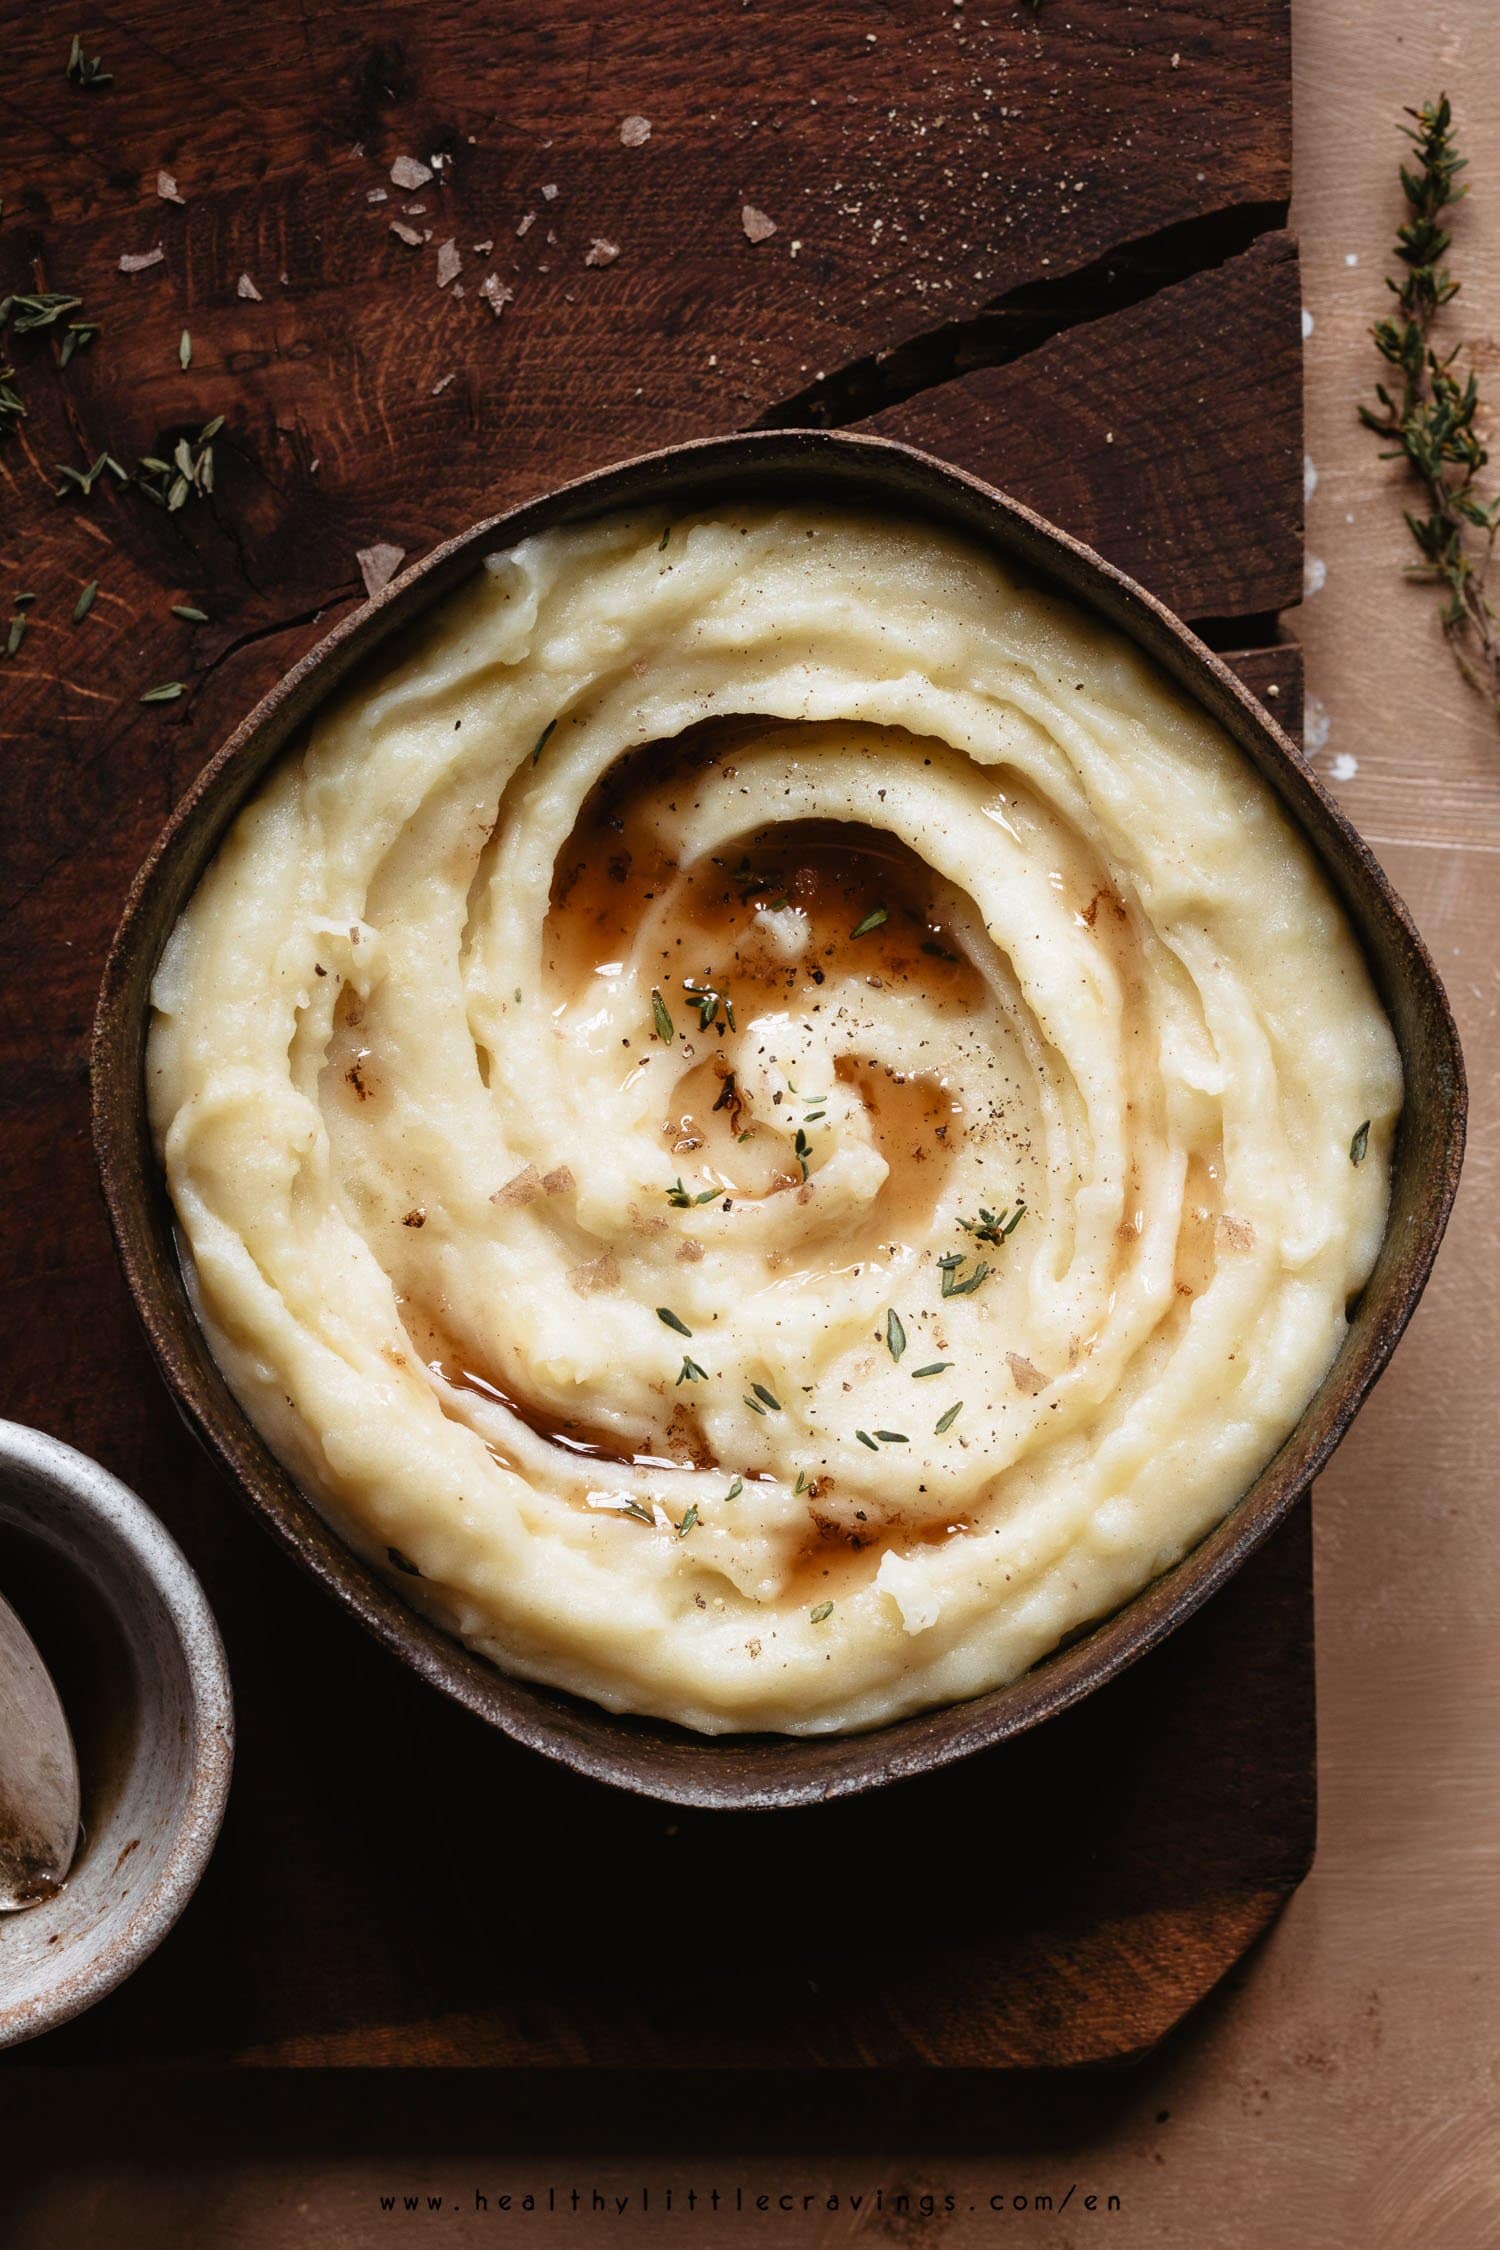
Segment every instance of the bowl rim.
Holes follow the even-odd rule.
[[[148,1601],[168,1624],[180,1651],[193,1715],[193,1740],[187,1785],[165,1860],[119,1933],[31,2001],[9,2006],[0,1993],[0,2049],[19,2044],[69,2022],[122,1984],[158,1946],[179,1918],[209,1862],[221,1827],[233,1767],[234,1711],[227,1661],[216,1619],[189,1560],[156,1515],[130,1487],[86,1453],[28,1425],[0,1418],[0,1479],[13,1469],[50,1491],[65,1493],[103,1532],[103,1544],[126,1550],[142,1573]],[[70,1552],[62,1541],[49,1540],[64,1556]]]
[[[226,737],[179,800],[131,886],[103,971],[91,1053],[94,1145],[111,1231],[135,1308],[179,1412],[279,1542],[417,1673],[508,1736],[592,1778],[673,1803],[728,1809],[781,1809],[843,1796],[946,1765],[1039,1723],[1124,1670],[1188,1618],[1257,1549],[1311,1484],[1386,1364],[1429,1276],[1455,1195],[1464,1146],[1466,1087],[1456,1024],[1432,959],[1380,863],[1306,760],[1247,687],[1160,600],[1088,547],[976,475],[897,441],[849,431],[744,432],[652,449],[551,487],[442,541],[306,651]],[[327,1523],[274,1459],[219,1375],[161,1238],[166,1203],[145,1126],[143,1055],[150,977],[166,934],[153,927],[152,907],[184,857],[197,862],[165,927],[169,928],[238,809],[323,697],[380,643],[436,601],[492,551],[553,527],[647,504],[683,511],[755,489],[758,481],[938,520],[1107,618],[1218,722],[1274,791],[1349,915],[1388,1014],[1399,1000],[1428,1049],[1419,1096],[1431,1116],[1398,1278],[1355,1348],[1355,1329],[1289,1437],[1228,1515],[1165,1574],[1009,1685],[856,1735],[696,1735],[668,1723],[616,1714],[503,1671],[411,1608]],[[1397,1029],[1408,1086],[1402,1127],[1413,1095],[1407,1040]],[[1373,934],[1390,948],[1390,963],[1372,957]]]

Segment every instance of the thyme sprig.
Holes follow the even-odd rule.
[[[1443,262],[1453,239],[1442,216],[1468,192],[1458,176],[1467,166],[1453,142],[1451,105],[1446,96],[1406,113],[1415,123],[1400,128],[1415,148],[1415,163],[1400,166],[1401,183],[1410,217],[1397,231],[1396,254],[1404,270],[1386,282],[1396,300],[1396,313],[1376,323],[1372,332],[1377,351],[1400,378],[1398,390],[1376,384],[1377,407],[1359,406],[1363,425],[1393,442],[1382,457],[1402,459],[1424,491],[1427,513],[1405,510],[1405,518],[1421,557],[1407,573],[1443,586],[1440,621],[1461,674],[1500,719],[1500,636],[1486,584],[1500,519],[1500,497],[1482,498],[1476,484],[1489,456],[1476,427],[1480,411],[1477,377],[1458,367],[1459,345],[1443,354],[1431,342],[1435,323],[1461,287]]]

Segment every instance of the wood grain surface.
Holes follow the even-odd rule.
[[[689,0],[580,14],[557,5],[232,5],[200,20],[159,0],[124,0],[85,42],[115,74],[98,93],[65,82],[66,42],[43,11],[13,22],[1,95],[0,289],[77,289],[102,332],[62,371],[51,331],[13,346],[28,417],[0,450],[0,588],[37,593],[23,645],[0,669],[6,807],[2,852],[5,1410],[85,1446],[147,1493],[185,1543],[225,1620],[240,1698],[243,1752],[225,1849],[180,1932],[129,1989],[28,2059],[849,2064],[1074,2062],[1148,2046],[1226,1969],[1299,1879],[1311,1850],[1310,1588],[1305,1514],[1197,1624],[1072,1720],[943,1782],[785,1827],[676,1821],[541,1769],[445,1708],[361,1642],[250,1529],[179,1432],[133,1328],[110,1258],[85,1143],[85,1038],[102,953],[129,879],[180,789],[237,717],[360,592],[357,552],[386,541],[413,556],[452,528],[626,450],[748,423],[831,418],[908,437],[998,481],[1130,569],[1207,630],[1289,725],[1300,713],[1301,653],[1275,622],[1302,583],[1298,271],[1288,234],[1290,49],[1284,0],[940,6],[909,0],[744,6],[721,23]],[[215,491],[169,515],[104,476],[89,500],[54,498],[53,462],[163,454],[220,414]],[[757,1931],[719,1992],[706,1981],[729,1899]],[[399,155],[442,164],[411,194],[389,179]],[[459,281],[438,287],[439,249],[453,243]],[[172,679],[181,699],[142,707],[141,691]],[[746,205],[776,224],[752,243]]]
[[[561,10],[505,10],[487,33],[457,8],[407,9],[364,31],[343,12],[241,10],[233,72],[170,11],[116,17],[116,88],[93,96],[67,85],[35,26],[10,93],[19,207],[0,235],[6,286],[76,287],[103,333],[62,371],[49,341],[15,355],[30,414],[6,452],[9,589],[38,590],[27,637],[0,684],[11,751],[5,936],[15,965],[8,1062],[10,1411],[84,1444],[152,1495],[204,1574],[230,1640],[242,1720],[234,1809],[213,1876],[172,1944],[118,1999],[33,2052],[33,2059],[669,2063],[1069,2063],[1149,2045],[1226,1970],[1303,1872],[1312,1851],[1310,1593],[1305,1522],[1258,1562],[1228,1604],[1063,1729],[895,1802],[751,1826],[665,1818],[521,1758],[395,1672],[249,1534],[178,1430],[132,1331],[104,1242],[81,1135],[88,1002],[125,884],[182,784],[246,705],[357,593],[356,551],[385,540],[414,554],[445,530],[628,448],[750,421],[839,418],[912,438],[992,477],[1086,537],[1231,644],[1264,635],[1301,580],[1296,248],[1274,225],[1286,190],[1287,70],[1284,11],[1205,8],[1146,32],[1131,9],[1093,5],[1061,44],[1024,19],[968,23],[923,9],[745,10],[732,57],[704,53],[695,8],[600,18],[587,36]],[[219,414],[214,494],[169,514],[105,478],[87,502],[54,498],[48,460],[161,455]],[[737,1900],[759,1935],[711,2001],[672,1927],[622,1900],[591,1911],[598,1863],[629,1865],[643,1895],[686,1899],[701,1952]],[[793,1870],[810,1862],[828,1900],[853,1894],[877,1855],[900,1902],[872,1991],[865,1917],[803,1920]],[[987,1870],[1011,1802],[1023,1803],[1048,1847],[970,1895],[947,1869]],[[1289,724],[1300,696],[1296,646],[1267,640],[1235,658]],[[523,1897],[542,1863],[560,1872],[488,1946],[493,1885]],[[1126,1845],[1105,1849],[1124,1771],[1143,1758]],[[448,1803],[473,1798],[461,1854],[433,1850]],[[389,167],[405,153],[436,176],[400,195]],[[751,195],[778,232],[752,245],[741,214]],[[437,288],[438,247],[452,241],[461,279]],[[142,708],[141,688],[176,678],[186,694]],[[1185,58],[1195,75],[1191,118],[1172,97]],[[1229,1615],[1241,1618],[1242,1662],[1223,1661]],[[73,592],[97,576],[98,601],[74,623]],[[638,111],[651,138],[627,148],[620,120]],[[121,274],[118,259],[160,246],[158,264]],[[491,272],[511,294],[498,314],[480,290]],[[27,1286],[46,1278],[50,1316],[35,1319]],[[441,1909],[404,1917],[414,1881]]]

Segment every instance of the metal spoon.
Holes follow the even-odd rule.
[[[67,1877],[76,1849],[80,1814],[79,1775],[73,1741],[55,1686],[30,1636],[4,1598],[0,1596],[0,1914],[23,1910],[55,1896]]]

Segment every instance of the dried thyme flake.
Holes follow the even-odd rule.
[[[874,909],[864,917],[850,933],[851,940],[860,938],[884,924],[889,919],[887,910],[882,906]]]
[[[944,1361],[927,1364],[921,1368],[912,1371],[912,1379],[922,1379],[934,1376],[945,1371],[955,1363]]]
[[[693,1333],[674,1311],[665,1307],[658,1307],[656,1316],[666,1326],[685,1337],[691,1338]]]
[[[541,732],[534,746],[531,756],[531,763],[534,768],[557,725],[557,720],[554,716],[546,725]]]
[[[905,1330],[899,1315],[893,1307],[888,1310],[885,1339],[887,1348],[894,1362],[899,1362],[906,1348],[907,1340]]]
[[[857,1429],[855,1435],[858,1441],[873,1451],[878,1451],[876,1440],[867,1432],[862,1429]]]
[[[699,1510],[696,1503],[690,1504],[677,1528],[678,1539],[684,1538],[694,1529],[700,1520]]]
[[[939,1435],[944,1434],[951,1428],[962,1410],[963,1401],[959,1401],[947,1409],[934,1426],[934,1433]]]
[[[1367,1154],[1371,1122],[1368,1118],[1359,1127],[1351,1140],[1349,1154],[1351,1164],[1357,1166],[1362,1162]]]
[[[776,1412],[783,1411],[781,1403],[766,1386],[755,1381],[750,1388],[766,1409]]]
[[[675,1040],[675,1029],[672,1018],[658,988],[652,988],[652,1008],[655,1033],[664,1043],[670,1045]]]
[[[809,1613],[810,1622],[816,1625],[824,1622],[833,1614],[834,1604],[832,1599],[827,1599],[813,1607]]]
[[[707,1372],[701,1365],[685,1354],[675,1388],[687,1381],[704,1381],[708,1379]]]

